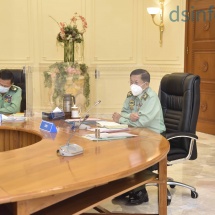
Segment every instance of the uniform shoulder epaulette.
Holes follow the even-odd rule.
[[[127,94],[127,97],[129,97],[133,96],[132,92],[130,90]]]
[[[18,89],[19,88],[15,86],[11,86],[10,90],[14,92],[16,92]]]

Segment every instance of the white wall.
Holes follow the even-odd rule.
[[[43,87],[43,73],[49,66],[57,61],[63,61],[63,48],[56,45],[56,36],[59,31],[59,27],[49,16],[53,17],[59,22],[68,22],[75,12],[77,12],[85,17],[88,23],[88,28],[85,34],[85,62],[89,67],[89,71],[91,78],[91,98],[92,104],[98,99],[102,99],[102,103],[98,107],[98,112],[109,113],[120,110],[123,102],[129,89],[129,75],[132,70],[138,68],[146,68],[152,75],[151,84],[152,88],[157,91],[159,86],[159,82],[162,76],[167,73],[178,72],[183,72],[184,58],[184,22],[173,22],[168,15],[179,6],[180,12],[184,10],[185,6],[185,0],[165,0],[165,16],[164,18],[165,28],[163,36],[163,47],[159,46],[159,28],[152,23],[151,17],[145,9],[149,6],[158,6],[158,0],[51,0],[0,0],[0,24],[1,28],[0,41],[0,68],[18,68],[26,66],[28,74],[28,107],[32,107],[36,110],[49,109],[48,91]],[[95,80],[94,75],[95,68],[100,72],[100,78]],[[174,16],[178,15],[174,11]]]

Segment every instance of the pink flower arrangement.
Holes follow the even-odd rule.
[[[80,75],[81,74],[80,70],[77,69],[73,67],[69,66],[67,69],[67,73],[71,75],[73,74]]]
[[[64,22],[62,22],[58,23],[55,19],[51,17],[57,23],[60,28],[60,31],[57,36],[57,41],[61,43],[70,42],[74,42],[81,43],[84,39],[83,40],[83,35],[85,32],[87,27],[87,23],[86,19],[82,16],[75,13],[73,17],[70,19],[70,23],[68,24],[67,24]],[[78,21],[80,21],[80,24],[82,29],[80,31],[78,28]]]

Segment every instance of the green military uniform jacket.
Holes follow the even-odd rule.
[[[123,124],[127,124],[134,127],[146,127],[158,133],[162,133],[166,130],[163,117],[162,108],[158,97],[156,93],[149,87],[147,89],[142,92],[139,96],[135,96],[134,97],[130,90],[125,101],[121,112],[121,116],[119,120],[119,123]],[[138,113],[139,117],[140,118],[136,121],[131,121],[129,117],[131,113]]]
[[[12,85],[7,93],[4,94],[0,93],[0,113],[6,114],[10,114],[20,112],[20,107],[22,96],[21,97],[22,90],[21,88],[14,85]]]

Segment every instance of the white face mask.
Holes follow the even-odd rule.
[[[7,93],[9,91],[10,87],[6,87],[0,86],[0,93]]]
[[[140,95],[143,91],[142,87],[138,85],[134,84],[130,85],[130,88],[133,95],[136,96]]]

